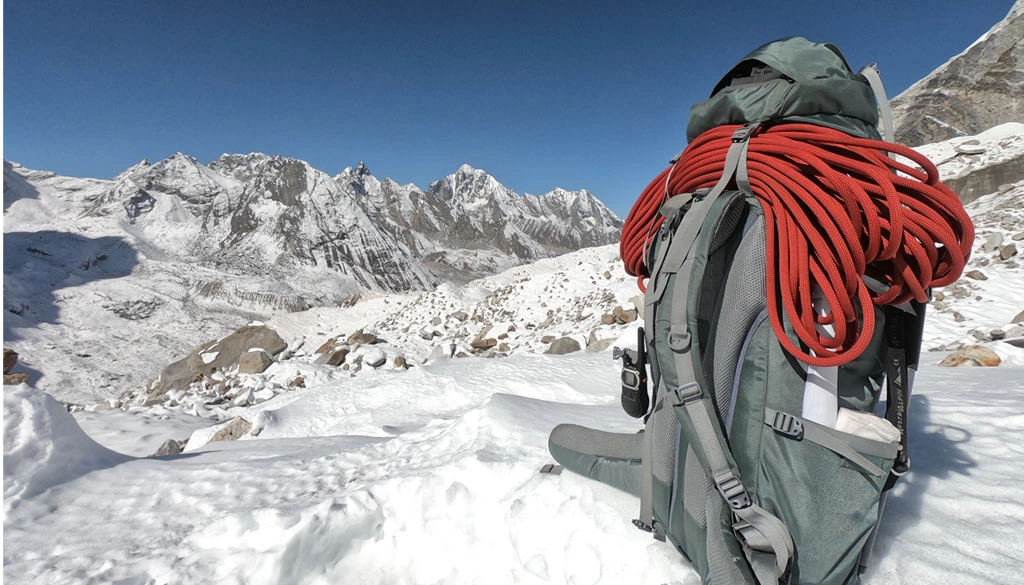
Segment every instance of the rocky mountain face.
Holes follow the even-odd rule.
[[[78,193],[83,216],[114,219],[149,249],[219,271],[276,280],[326,283],[341,296],[370,291],[429,290],[445,279],[463,282],[528,262],[588,246],[603,245],[617,241],[622,221],[589,192],[556,190],[544,196],[520,196],[483,171],[466,166],[422,191],[417,187],[375,178],[363,164],[332,177],[300,160],[262,154],[225,154],[206,165],[180,153],[154,164],[143,161],[89,192]]]
[[[1004,20],[998,23],[977,42],[892,100],[897,141],[914,146],[938,142],[961,136],[971,136],[1005,122],[1024,122],[1024,0],[1017,0]]]

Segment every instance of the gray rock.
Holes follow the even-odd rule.
[[[460,310],[454,312],[449,315],[461,322],[467,320],[470,316],[465,312]]]
[[[545,320],[541,322],[538,326],[539,329],[543,329],[549,327],[553,324],[554,320],[553,316],[548,316]]]
[[[266,351],[262,349],[254,349],[241,355],[239,359],[239,373],[252,374],[256,374],[264,372],[274,361],[271,355]]]
[[[551,335],[546,335],[541,338],[541,342],[546,344],[550,344],[552,342],[556,339],[555,336]]]
[[[252,348],[262,348],[272,355],[276,355],[285,350],[287,345],[276,331],[263,325],[248,325],[238,329],[220,340],[207,342],[198,347],[184,359],[176,361],[164,368],[157,381],[157,388],[164,392],[171,389],[183,389],[199,375],[207,375],[215,370],[229,367],[238,363],[242,354]]]
[[[493,338],[477,338],[471,342],[471,347],[476,350],[486,350],[495,347],[498,343],[497,339]]]
[[[410,367],[405,357],[403,356],[396,356],[393,361],[393,367],[396,368],[408,369]]]
[[[431,319],[430,324],[435,327],[441,325],[442,321],[440,317],[435,316]]]
[[[582,349],[578,341],[570,337],[562,337],[551,343],[551,344],[545,353],[547,354],[562,355],[579,351]]]
[[[164,442],[152,456],[153,457],[160,457],[177,455],[183,452],[185,442],[173,439],[169,439]]]
[[[242,417],[236,417],[215,433],[209,442],[236,440],[249,433],[252,427],[251,423]]]
[[[315,364],[324,365],[337,366],[343,363],[350,352],[348,347],[336,349],[328,353],[325,353],[318,356],[314,362]]]
[[[16,363],[18,359],[18,353],[11,349],[7,348],[3,348],[3,374],[9,374]]]
[[[377,347],[366,349],[360,356],[356,356],[362,358],[362,363],[370,367],[375,368],[383,366],[387,361],[387,356],[384,351]]]
[[[993,340],[1001,340],[1006,338],[1006,332],[999,329],[995,329],[989,333],[988,337]]]
[[[378,341],[378,337],[372,333],[364,331],[364,329],[360,329],[348,337],[347,342],[348,345],[362,344],[369,345],[376,344]]]
[[[964,276],[971,279],[983,281],[987,280],[988,278],[984,273],[978,270],[972,270],[965,273]]]
[[[306,386],[304,376],[298,376],[291,380],[288,384],[289,387],[294,388],[303,388]]]
[[[999,253],[999,257],[1001,261],[1007,260],[1017,255],[1018,251],[1016,246],[1013,242],[1009,244],[1001,247]]]
[[[602,324],[609,325],[615,323],[615,316],[611,314],[603,314],[601,320]]]
[[[1024,323],[1024,311],[1020,311],[1016,316],[1011,319],[1010,323],[1015,324],[1020,323]]]
[[[1013,235],[1011,239],[1014,241],[1019,241],[1024,240],[1024,231],[1017,233]]]

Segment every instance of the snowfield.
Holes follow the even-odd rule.
[[[546,436],[556,423],[573,421],[621,432],[640,427],[620,411],[616,365],[607,353],[564,356],[521,356],[498,360],[446,359],[405,372],[385,371],[311,387],[265,408],[266,424],[259,437],[210,444],[197,451],[164,458],[134,458],[119,453],[144,454],[133,434],[104,434],[105,447],[84,436],[74,418],[53,399],[24,385],[4,395],[4,578],[11,583],[622,583],[699,583],[699,577],[670,545],[655,541],[629,524],[639,508],[637,498],[573,474],[545,475],[537,472],[548,461]],[[931,353],[917,380],[911,419],[913,469],[890,498],[867,583],[1019,583],[1024,560],[1018,532],[1024,518],[1019,486],[1024,480],[1024,367],[938,369]],[[187,423],[165,420],[168,433],[192,431]],[[1023,364],[1022,350],[1006,346],[1004,354]],[[82,425],[93,430],[100,421],[85,419]],[[122,415],[103,424],[117,427]]]

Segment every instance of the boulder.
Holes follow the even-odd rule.
[[[983,281],[988,279],[986,275],[982,272],[978,270],[972,270],[965,273],[964,276],[971,279]]]
[[[249,433],[252,427],[251,423],[242,417],[235,417],[212,436],[209,442],[236,440]]]
[[[29,378],[28,374],[23,372],[11,374],[3,374],[3,384],[6,385],[29,384]]]
[[[614,338],[602,339],[598,338],[595,330],[590,333],[585,351],[589,353],[598,353],[605,350],[613,344],[615,340]]]
[[[997,329],[990,331],[988,337],[993,340],[1001,340],[1007,337],[1006,332],[1000,329]]]
[[[1015,324],[1020,323],[1024,323],[1024,311],[1020,311],[1016,316],[1011,319],[1010,323]]]
[[[1001,362],[1000,357],[993,351],[987,347],[976,345],[971,345],[958,350],[948,356],[939,363],[940,366],[953,367],[992,366],[998,366]]]
[[[465,312],[460,310],[454,312],[449,315],[459,321],[466,321],[470,316]]]
[[[338,344],[338,337],[332,337],[323,343],[315,352],[317,354],[321,354],[330,352],[334,350]]]
[[[601,319],[602,324],[606,325],[610,325],[614,323],[615,321],[615,316],[611,314],[604,314]]]
[[[483,351],[495,347],[498,343],[497,339],[493,338],[479,338],[471,341],[471,347],[476,350]]]
[[[541,342],[546,344],[550,344],[551,343],[556,339],[555,336],[551,335],[546,335],[541,338]]]
[[[393,361],[393,367],[397,369],[398,368],[406,369],[410,367],[405,357],[403,356],[396,356]]]
[[[373,347],[364,351],[361,355],[363,363],[373,368],[377,368],[384,365],[387,361],[387,357],[384,351],[377,347]]]
[[[264,325],[248,325],[238,329],[220,340],[207,342],[199,346],[183,360],[179,360],[165,367],[157,381],[157,389],[165,392],[170,389],[183,389],[199,375],[208,375],[218,369],[224,369],[238,363],[242,354],[253,348],[263,349],[272,356],[280,353],[286,349],[287,345],[276,331]]]
[[[545,353],[547,354],[562,355],[582,350],[579,342],[577,340],[570,337],[563,337],[553,341]]]
[[[17,362],[18,358],[18,353],[13,350],[8,348],[3,348],[3,374],[9,374],[11,370]]]
[[[1007,260],[1017,255],[1018,251],[1015,243],[1011,243],[1001,247],[999,251],[999,257],[1001,261]]]
[[[350,348],[344,347],[333,350],[333,351],[319,355],[314,362],[315,364],[337,366],[343,363],[350,352]]]
[[[436,316],[431,319],[430,324],[435,327],[441,325],[442,321],[443,320],[439,317]]]
[[[509,347],[508,343],[502,342],[497,347],[497,351],[506,353],[510,351],[510,347]]]
[[[184,442],[173,439],[169,439],[164,442],[152,456],[153,457],[160,457],[177,455],[182,453],[184,448]]]
[[[347,342],[348,345],[353,345],[357,344],[370,345],[378,343],[378,338],[374,333],[364,331],[362,328],[357,331],[348,337]]]
[[[623,323],[630,323],[636,321],[638,316],[638,312],[636,308],[626,309],[620,306],[618,306],[613,309],[613,314],[618,322]]]
[[[272,357],[266,350],[256,348],[249,351],[241,355],[239,359],[239,373],[252,374],[256,374],[264,372],[274,361]]]
[[[294,388],[305,388],[305,381],[303,376],[298,376],[291,380],[288,384],[289,387]]]

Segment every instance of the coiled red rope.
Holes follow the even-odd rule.
[[[840,131],[809,124],[783,124],[759,132],[749,140],[747,166],[752,189],[764,212],[767,230],[766,246],[769,318],[775,333],[784,349],[801,361],[820,367],[843,365],[861,354],[871,340],[875,325],[873,304],[901,304],[910,300],[927,302],[929,288],[951,284],[960,276],[970,255],[975,229],[956,194],[939,180],[937,168],[924,156],[901,144],[850,136]],[[649,273],[643,256],[647,240],[663,221],[657,210],[669,196],[714,186],[723,174],[725,159],[737,126],[721,126],[701,134],[687,148],[678,162],[658,175],[641,194],[626,219],[619,250],[627,272],[638,277],[640,288]],[[831,311],[819,316],[812,306],[812,290],[819,288]],[[784,311],[806,351],[790,340],[785,331],[780,310]],[[877,295],[866,286],[863,275],[887,285],[887,291]],[[832,325],[834,334],[822,334],[815,325]],[[920,169],[892,158],[888,152],[906,158]]]

